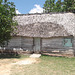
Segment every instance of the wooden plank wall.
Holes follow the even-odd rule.
[[[64,38],[50,38],[50,39],[42,39],[42,46],[41,49],[42,51],[48,51],[48,52],[53,50],[59,50],[59,51],[68,50],[70,49],[70,47],[64,47],[64,45],[63,45],[63,40],[64,40]],[[71,47],[72,48],[72,47]]]
[[[11,37],[13,38],[9,41],[8,46],[8,47],[13,48],[21,48],[21,37]]]
[[[74,44],[73,45],[75,50],[75,36],[73,42]]]
[[[74,57],[75,55],[75,37],[73,40],[73,47],[64,47],[63,42],[64,38],[53,38],[49,39],[42,39],[42,43],[41,52],[45,54],[48,54],[52,56],[61,56]]]
[[[23,37],[22,36],[21,44],[21,48],[22,46],[23,50],[31,50],[32,52],[33,48],[33,38]]]
[[[74,57],[75,55],[75,38],[74,36],[73,43],[74,49],[73,47],[74,51]]]
[[[61,38],[52,38],[50,39],[42,39],[42,49],[44,50],[46,48],[52,49],[57,48],[62,48],[63,46],[63,39]]]
[[[8,44],[8,49],[13,49],[14,48],[18,49],[22,48],[24,50],[29,50],[27,51],[32,50],[33,50],[33,38],[20,37],[12,37],[12,38]]]
[[[72,50],[72,47],[71,49],[68,47],[64,47],[63,44],[63,38],[50,38],[48,39],[40,39],[42,40],[41,43],[41,51],[46,51],[50,52],[54,50],[64,51],[66,50],[69,51],[67,50]],[[8,45],[8,48],[22,48],[25,52],[25,50],[32,51],[33,51],[34,48],[32,47],[34,46],[33,43],[33,38],[23,37],[13,37],[10,41]],[[74,44],[73,45],[75,50],[75,37],[73,41]]]

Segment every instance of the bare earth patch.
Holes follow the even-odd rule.
[[[0,59],[0,75],[10,75],[10,71],[12,66],[11,63],[19,61],[18,59]]]
[[[27,59],[19,61],[15,63],[12,64],[17,65],[25,65],[29,64],[38,63],[40,61],[37,62],[38,59],[34,58],[27,58]]]
[[[0,75],[10,75],[12,66],[17,65],[25,65],[29,64],[38,63],[40,61],[36,58],[29,58],[21,60],[13,59],[9,60],[11,59],[4,59],[0,61]],[[12,62],[12,60],[13,60],[13,61]]]
[[[8,64],[6,65],[4,65],[0,66],[0,75],[10,75],[10,70],[12,65]]]

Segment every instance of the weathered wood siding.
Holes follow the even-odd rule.
[[[33,50],[33,38],[22,37],[21,46],[23,49],[24,50]]]
[[[51,38],[49,39],[42,39],[42,50],[47,50],[54,49],[58,49],[63,48],[63,39],[61,38]]]
[[[9,41],[8,46],[8,47],[13,48],[21,48],[21,37],[11,37],[13,38]]]
[[[72,49],[74,47],[64,47],[64,43],[63,42],[64,38],[50,38],[48,39],[42,39],[42,45],[41,50],[44,51],[59,50],[62,50],[60,51],[65,50]]]
[[[75,49],[75,36],[73,40],[73,45]]]
[[[26,50],[30,51],[28,50],[33,50],[33,38],[21,37],[11,37],[13,38],[9,41],[8,45],[8,49],[14,49],[15,48],[16,49],[21,49]]]
[[[41,52],[46,52],[53,53],[51,52],[57,53],[61,54],[60,53],[62,54],[75,55],[75,37],[73,40],[73,47],[64,47],[63,42],[64,38],[62,37],[58,37],[60,38],[45,38],[47,39],[43,38],[39,41],[41,42],[40,45],[41,48],[40,49]],[[35,42],[33,38],[25,37],[12,37],[12,38],[9,43],[8,46],[8,48],[14,49],[15,47],[18,51],[20,48],[25,51],[29,51],[33,52],[34,50],[35,44],[34,46],[35,43],[33,42]]]
[[[53,54],[57,56],[56,54],[58,54],[62,56],[72,56],[73,57],[75,53],[74,54],[74,49],[75,45],[74,47],[75,43],[75,38],[73,41],[73,47],[64,47],[63,42],[64,38],[51,38],[47,39],[42,39],[42,43],[41,52],[45,53],[49,53],[51,56]]]
[[[75,38],[74,36],[73,43],[74,55],[75,57]]]

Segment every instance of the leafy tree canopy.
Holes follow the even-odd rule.
[[[64,1],[60,0],[55,1],[57,0],[46,0],[43,8],[44,8],[44,12],[48,13],[51,12],[75,12],[75,0],[62,0]]]
[[[6,40],[7,42],[11,37],[11,32],[13,32],[13,26],[17,25],[16,24],[16,22],[14,22],[12,18],[16,15],[15,10],[15,6],[13,2],[9,2],[8,0],[0,0],[0,45],[4,44]]]

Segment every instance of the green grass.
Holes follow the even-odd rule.
[[[20,59],[29,58],[30,55],[20,55]]]
[[[75,75],[75,58],[71,58],[59,57],[55,57],[45,56],[41,56],[41,58],[39,58],[40,62],[41,63],[37,63],[29,65],[17,65],[12,67],[11,71],[11,75]]]

